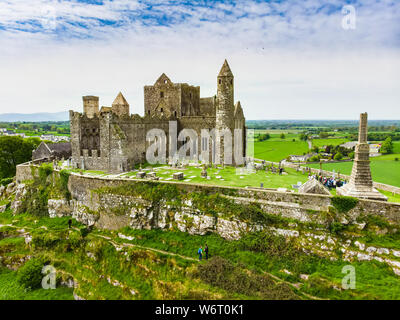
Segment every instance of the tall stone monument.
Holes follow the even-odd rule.
[[[365,199],[387,201],[387,197],[377,191],[373,186],[373,181],[371,175],[369,155],[369,145],[367,141],[367,129],[368,117],[367,113],[363,113],[360,115],[359,134],[358,143],[355,150],[355,156],[350,181],[342,187],[337,189],[337,195],[350,196]]]

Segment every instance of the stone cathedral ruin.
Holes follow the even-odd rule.
[[[135,164],[146,162],[146,150],[152,144],[146,139],[146,135],[151,129],[163,130],[170,139],[166,139],[166,159],[171,160],[170,147],[172,140],[176,140],[178,133],[185,129],[193,130],[198,138],[194,146],[194,152],[197,160],[212,159],[206,162],[224,163],[224,156],[215,160],[215,152],[217,148],[218,154],[225,155],[225,149],[233,150],[233,139],[226,139],[221,132],[228,131],[233,138],[238,131],[240,135],[238,144],[240,157],[244,158],[246,154],[245,119],[240,102],[234,103],[234,77],[226,59],[217,77],[217,94],[211,97],[200,98],[200,86],[194,86],[184,83],[174,83],[163,73],[152,86],[144,86],[144,117],[137,114],[130,115],[129,105],[122,93],[118,94],[111,107],[102,106],[99,110],[99,98],[95,96],[83,96],[83,114],[78,112],[70,111],[72,162],[74,168],[93,170],[99,170],[116,173],[132,170]],[[203,136],[201,132],[205,129],[210,131],[214,130],[215,134],[209,138]],[[178,138],[177,147],[182,147],[186,142]],[[175,126],[175,130],[171,133],[171,122]]]

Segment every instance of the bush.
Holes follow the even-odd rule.
[[[235,265],[231,262],[220,257],[213,257],[207,263],[198,265],[198,274],[201,280],[214,286],[219,287],[229,292],[234,293],[245,294],[249,296],[257,296],[263,299],[299,299],[286,284],[277,284],[268,276],[251,273],[243,269],[241,265]]]
[[[334,159],[335,160],[339,161],[343,159],[343,155],[339,152],[335,154]]]
[[[336,210],[340,213],[346,213],[352,209],[357,205],[358,201],[358,199],[352,197],[340,196],[335,196],[331,199],[331,203]]]
[[[6,186],[12,182],[13,182],[13,178],[11,177],[9,178],[5,178],[0,180],[0,185]]]
[[[33,258],[25,263],[17,272],[17,282],[22,286],[27,289],[34,289],[40,287],[43,276],[41,272],[44,265],[45,264],[43,259]]]
[[[339,222],[334,221],[329,225],[329,229],[331,233],[338,234],[342,231],[346,229],[346,226]]]

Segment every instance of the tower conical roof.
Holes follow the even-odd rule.
[[[115,105],[128,105],[128,103],[120,91],[119,93],[112,104]]]
[[[232,73],[228,63],[226,59],[225,59],[224,63],[218,75],[219,76],[226,76],[233,77],[233,73]]]

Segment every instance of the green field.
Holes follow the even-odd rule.
[[[374,181],[400,187],[400,161],[395,161],[395,158],[400,158],[400,154],[393,154],[391,155],[386,155],[378,157],[371,158],[371,169],[372,177]],[[331,163],[323,164],[323,170],[332,171],[334,170],[343,174],[350,175],[352,170],[353,162],[343,162],[341,163]],[[319,164],[311,164],[308,166],[315,168],[319,168]]]
[[[331,139],[313,139],[312,142],[313,146],[320,147],[318,148],[325,146],[330,145],[337,146],[335,145],[340,145],[344,143],[349,141],[348,139],[344,138],[333,138]]]
[[[290,139],[286,139],[277,141],[269,140],[258,142],[257,140],[254,144],[254,158],[261,159],[271,161],[278,162],[286,158],[291,155],[302,155],[308,152],[308,146],[307,142],[303,141],[293,141]]]

